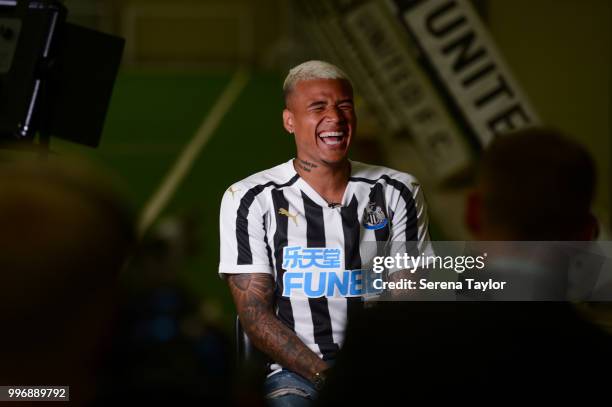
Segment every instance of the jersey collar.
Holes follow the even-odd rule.
[[[285,163],[287,170],[291,177],[297,175],[298,179],[295,185],[303,192],[314,202],[318,205],[324,208],[328,208],[329,204],[322,196],[301,177],[299,175],[295,169],[293,162],[295,158],[293,158]],[[341,203],[343,207],[350,205],[351,193],[351,185],[350,178],[352,177],[355,170],[355,165],[353,161],[349,160],[351,170],[348,182],[343,195]]]

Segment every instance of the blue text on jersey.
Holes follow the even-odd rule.
[[[371,282],[363,280],[370,280],[367,270],[359,269],[336,272],[332,271],[288,271],[283,274],[283,297],[290,297],[294,294],[303,295],[310,298],[327,297],[357,297],[372,292],[378,292],[381,290],[373,290]]]
[[[342,250],[337,248],[311,248],[299,246],[288,246],[283,249],[283,269],[304,269],[314,267],[325,269],[340,268],[341,266],[341,260]]]

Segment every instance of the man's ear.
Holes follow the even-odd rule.
[[[483,225],[482,226],[483,211],[482,198],[478,191],[479,190],[474,189],[468,193],[465,210],[465,222],[468,229],[474,236],[478,236],[481,233]]]
[[[294,122],[293,113],[286,108],[283,111],[283,124],[286,131],[292,134],[294,133]]]

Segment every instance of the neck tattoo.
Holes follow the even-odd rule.
[[[302,160],[303,159],[298,159],[298,164],[300,167],[302,169],[307,172],[311,172],[313,168],[318,168],[318,165],[315,164],[308,161]]]

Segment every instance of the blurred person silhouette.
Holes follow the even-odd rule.
[[[595,283],[596,276],[592,270],[580,270],[582,278],[576,281],[585,287],[571,286],[570,260],[576,249],[585,249],[598,233],[597,221],[591,211],[596,182],[595,166],[592,158],[584,148],[554,128],[532,127],[498,138],[491,144],[482,158],[475,188],[468,196],[465,217],[468,228],[477,240],[494,243],[481,244],[481,251],[488,253],[486,273],[464,273],[463,278],[496,278],[507,281],[509,286],[506,290],[493,294],[497,299],[550,300],[578,299],[576,293],[589,291]],[[577,242],[561,244],[555,242]]]
[[[110,365],[109,401],[119,399],[137,403],[179,402],[186,404],[205,402],[222,406],[229,397],[230,381],[230,342],[222,324],[220,306],[211,300],[198,298],[186,284],[183,272],[202,249],[197,233],[199,225],[193,212],[162,218],[140,243],[130,262],[130,266],[123,275],[120,306],[121,312]]]
[[[497,138],[489,147],[482,158],[475,188],[467,199],[466,223],[470,231],[480,241],[581,241],[596,239],[598,231],[597,221],[591,211],[596,185],[595,165],[590,155],[582,146],[563,135],[560,131],[550,128],[533,127]]]
[[[612,361],[612,344],[608,335],[587,320],[568,302],[471,302],[386,302],[363,312],[349,324],[345,347],[319,403],[324,406],[374,401],[378,404],[464,402],[480,405],[500,402],[553,402],[576,396],[584,400],[603,396],[611,378],[607,368]],[[584,149],[555,130],[540,128],[534,128],[497,138],[483,154],[476,191],[468,197],[466,220],[469,227],[479,239],[504,241],[523,240],[568,240],[593,239],[596,234],[596,223],[590,209],[594,193],[595,172],[592,160]]]
[[[0,323],[2,330],[0,337],[0,385],[45,385],[69,386],[72,405],[91,405],[96,399],[98,374],[107,350],[114,316],[116,287],[119,274],[134,241],[133,219],[131,211],[108,177],[92,167],[77,163],[57,162],[53,159],[45,162],[5,162],[0,165],[0,303]]]
[[[588,242],[597,239],[600,227],[591,209],[595,194],[596,176],[595,163],[586,149],[557,129],[534,126],[500,138],[492,143],[481,161],[476,186],[468,197],[465,217],[468,228],[479,241],[530,241],[530,243],[498,244],[488,245],[499,251],[487,268],[507,276],[509,272],[523,279],[526,274],[541,274],[529,284],[522,280],[520,286],[526,293],[512,292],[508,294],[514,299],[531,296],[541,299],[561,299],[580,300],[580,294],[587,293],[592,298],[607,301],[611,300],[610,287],[597,287],[601,262],[605,258]],[[581,303],[578,308],[581,314],[610,332],[612,324],[612,312],[609,304],[598,301]],[[576,249],[589,255],[591,263],[572,272],[568,270],[569,258]],[[571,242],[565,245],[546,243],[533,244],[534,241]]]

